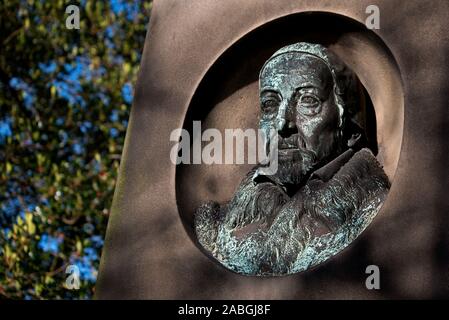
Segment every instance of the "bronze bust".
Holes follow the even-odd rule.
[[[354,84],[355,75],[331,52],[321,44],[297,43],[280,49],[262,67],[259,78],[260,100],[260,128],[264,130],[276,130],[278,134],[278,171],[271,175],[264,175],[260,164],[252,169],[239,185],[232,199],[226,204],[208,202],[197,209],[194,219],[194,229],[198,242],[208,254],[228,269],[242,274],[266,276],[291,274],[306,270],[334,256],[346,247],[363,232],[376,215],[386,196],[390,185],[388,178],[373,154],[367,147],[364,131],[354,120],[358,110],[353,98],[357,89]]]

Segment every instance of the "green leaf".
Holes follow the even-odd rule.
[[[25,215],[25,220],[29,234],[33,235],[36,231],[36,228],[34,223],[33,222],[33,214],[29,212],[26,212]]]
[[[6,162],[6,173],[9,174],[12,170],[12,166],[10,162]]]

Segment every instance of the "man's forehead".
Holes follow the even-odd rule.
[[[260,76],[261,87],[272,86],[277,87],[280,85],[290,84],[299,87],[309,85],[324,88],[332,81],[332,76],[328,67],[322,60],[312,55],[301,53],[287,53],[278,56],[269,61],[265,66]]]

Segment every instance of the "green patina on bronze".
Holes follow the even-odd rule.
[[[390,186],[388,178],[373,154],[368,148],[363,129],[357,120],[360,109],[355,98],[357,94],[356,77],[332,52],[319,44],[297,43],[278,50],[264,65],[259,76],[261,110],[259,126],[264,131],[274,130],[278,131],[278,151],[279,167],[275,174],[269,176],[262,174],[261,165],[254,167],[242,181],[231,200],[224,204],[210,202],[203,205],[196,211],[194,221],[197,240],[209,255],[230,270],[247,275],[286,275],[306,270],[336,255],[358,237],[375,217],[387,194]]]

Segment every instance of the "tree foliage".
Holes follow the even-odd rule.
[[[0,0],[0,230],[0,296],[21,299],[62,298],[89,298],[93,295],[98,265],[119,164],[132,96],[132,86],[136,79],[152,1],[126,0],[87,0],[78,2],[58,0]],[[65,272],[68,265],[76,265],[80,272],[80,290],[69,290],[64,286],[67,276]],[[66,8],[70,3],[80,7],[80,29],[66,29]]]

